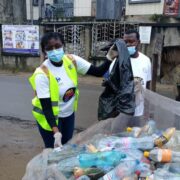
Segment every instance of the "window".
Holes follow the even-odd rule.
[[[38,6],[39,0],[33,0],[33,6]],[[41,5],[44,5],[44,0],[41,0]]]

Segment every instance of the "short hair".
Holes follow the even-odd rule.
[[[126,31],[125,34],[130,34],[135,33],[136,35],[137,40],[140,40],[140,35],[138,31],[133,29]]]
[[[49,32],[45,34],[41,39],[41,49],[44,54],[45,52],[45,47],[48,43],[48,41],[52,39],[57,39],[55,40],[59,39],[62,43],[64,46],[65,44],[65,42],[63,37],[62,34],[61,34],[57,32]]]

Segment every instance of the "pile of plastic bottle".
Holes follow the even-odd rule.
[[[67,179],[88,180],[151,180],[180,180],[180,149],[175,149],[172,147],[178,147],[173,144],[175,142],[175,138],[178,138],[176,132],[175,128],[169,128],[163,131],[157,129],[155,121],[150,120],[144,127],[128,127],[126,131],[116,134],[111,135],[99,134],[92,137],[85,145],[69,144],[65,145],[62,149],[56,149],[48,156],[48,163],[56,163],[58,170],[62,172]]]

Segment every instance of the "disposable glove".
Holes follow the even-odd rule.
[[[112,45],[110,49],[109,49],[107,54],[106,57],[108,60],[113,61],[118,55],[118,51],[116,50],[114,50],[115,46],[116,45]]]
[[[54,143],[54,148],[61,147],[62,147],[61,138],[62,140],[62,134],[60,132],[56,132],[54,135],[55,140]]]

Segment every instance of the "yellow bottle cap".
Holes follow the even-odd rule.
[[[132,132],[132,128],[131,127],[127,127],[126,131],[128,132]]]
[[[148,158],[150,154],[148,151],[145,151],[144,154],[144,156]]]

